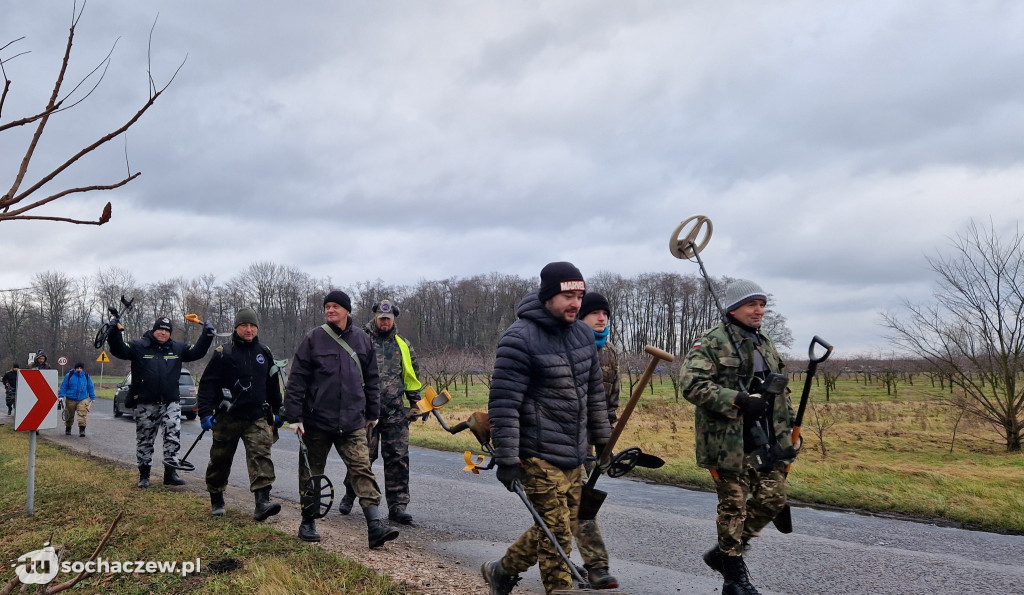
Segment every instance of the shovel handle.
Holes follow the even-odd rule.
[[[656,368],[661,361],[673,362],[674,356],[665,351],[649,345],[643,349],[652,357],[642,375],[635,386],[628,402],[622,412],[610,438],[600,456],[600,463],[605,466],[610,460],[614,446],[624,430],[625,425],[636,406],[639,399],[650,380]]]
[[[815,364],[822,363],[829,358],[833,351],[833,346],[823,339],[816,335],[815,335],[810,343],[808,351],[808,359],[811,364]],[[815,346],[819,345],[826,350],[822,356],[815,358]]]
[[[187,321],[198,324],[204,324],[200,319],[196,313],[190,313],[185,315],[184,319]]]

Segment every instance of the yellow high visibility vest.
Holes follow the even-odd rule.
[[[396,334],[395,337],[401,354],[403,373],[403,382],[406,391],[417,391],[422,387],[422,383],[417,379],[412,363],[410,350],[408,344],[401,337]]]

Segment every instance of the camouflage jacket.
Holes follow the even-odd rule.
[[[694,344],[686,356],[681,374],[681,384],[684,397],[696,406],[695,425],[697,462],[700,467],[738,472],[744,469],[743,421],[739,410],[732,405],[740,388],[739,378],[752,378],[753,358],[755,346],[753,337],[734,324],[733,330],[743,354],[744,369],[740,370],[740,359],[734,350],[724,322],[704,333]],[[777,440],[782,449],[791,446],[791,433],[795,417],[788,389],[775,399],[772,419]],[[783,363],[771,339],[758,331],[759,349],[770,371],[782,373]]]
[[[380,379],[380,423],[405,423],[408,410],[405,401],[406,397],[411,405],[420,399],[419,391],[406,391],[403,379],[402,356],[396,339],[397,333],[396,327],[383,334],[372,319],[364,328],[370,336],[375,348]],[[407,341],[414,371],[419,378],[420,372],[415,353],[411,344]]]
[[[598,350],[603,378],[603,383],[607,405],[609,422],[613,429],[617,421],[617,411],[619,404],[620,383],[618,353],[610,343],[606,343],[603,347]]]

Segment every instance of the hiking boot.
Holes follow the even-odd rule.
[[[185,485],[186,482],[178,476],[175,469],[166,465],[164,467],[164,473],[163,484],[166,485],[178,486]]]
[[[616,578],[610,574],[607,567],[586,567],[588,580],[592,588],[597,589],[607,589],[618,588],[619,584]]]
[[[224,516],[226,513],[223,492],[210,492],[211,510],[211,516]]]
[[[379,547],[388,541],[393,540],[398,537],[399,532],[391,527],[384,521],[378,517],[378,508],[375,504],[362,509],[366,520],[368,529],[368,542],[371,549]]]
[[[281,509],[280,503],[270,503],[270,496],[271,486],[266,486],[255,491],[255,509],[253,515],[254,520],[258,521],[262,521],[271,516],[278,514]]]
[[[66,426],[66,428],[65,435],[70,436],[71,434],[71,426]]]
[[[355,494],[347,491],[343,497],[339,502],[338,507],[339,513],[342,515],[346,515],[350,514],[354,504],[355,498]]]
[[[140,479],[137,485],[140,488],[148,488],[150,484],[150,465],[138,465]]]
[[[413,521],[413,517],[406,510],[406,506],[400,504],[390,508],[389,513],[389,519],[405,525],[410,525]]]
[[[85,426],[79,426],[79,437],[85,437]]]
[[[749,581],[748,571],[742,556],[731,556],[723,555],[723,574],[725,578],[722,589],[722,595],[760,595],[756,589]]]
[[[490,595],[509,595],[515,586],[521,579],[518,574],[511,574],[503,568],[502,559],[499,559],[484,563],[481,567],[481,573],[486,583],[490,588]]]
[[[724,576],[724,558],[726,557],[716,545],[716,546],[704,553],[703,560],[708,567]]]
[[[311,542],[317,542],[321,541],[321,536],[317,531],[314,519],[303,516],[298,532],[298,536],[302,541]]]

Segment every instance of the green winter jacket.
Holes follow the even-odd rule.
[[[684,397],[696,406],[695,424],[697,464],[702,468],[738,472],[744,469],[743,422],[739,409],[733,406],[736,395],[741,390],[739,380],[741,376],[749,381],[752,376],[754,339],[735,324],[733,330],[743,354],[744,369],[740,370],[740,358],[733,348],[724,322],[708,331],[696,341],[686,356],[681,373],[681,384]],[[772,418],[778,443],[784,449],[791,446],[791,434],[795,416],[787,390],[775,400]],[[758,330],[761,353],[770,372],[782,373],[783,363],[771,339]]]

